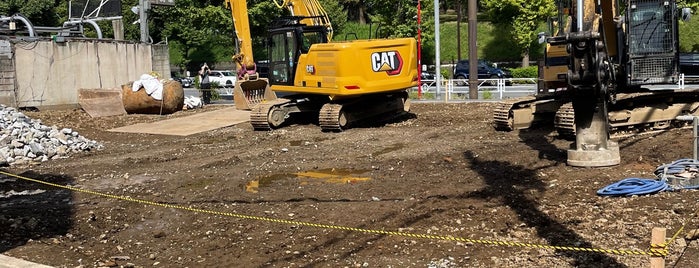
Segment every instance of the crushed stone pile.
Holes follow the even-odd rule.
[[[67,157],[72,153],[96,149],[98,150],[103,148],[102,144],[79,135],[77,131],[67,128],[60,129],[55,126],[47,126],[42,124],[41,120],[32,119],[28,117],[14,108],[0,105],[0,166],[4,166],[16,164],[27,164],[33,162],[42,162],[54,159]]]

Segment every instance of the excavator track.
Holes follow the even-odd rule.
[[[279,107],[291,101],[287,99],[276,99],[276,100],[268,102],[259,103],[251,112],[250,117],[250,122],[254,130],[263,130],[261,131],[271,130],[277,127],[283,123],[286,118],[286,112]]]
[[[672,128],[685,127],[686,123],[675,118],[680,115],[697,115],[699,111],[699,91],[693,90],[677,90],[669,91],[652,91],[632,93],[621,93],[617,95],[617,102],[608,107],[609,128],[610,138],[620,138],[635,135],[656,133]],[[561,106],[557,112],[554,121],[554,125],[559,137],[567,139],[574,139],[576,134],[575,116],[572,103],[568,102]]]
[[[328,103],[324,104],[319,113],[319,121],[322,131],[330,131],[337,132],[342,131],[354,123],[360,122],[371,118],[373,122],[381,122],[395,118],[397,116],[409,111],[410,103],[408,99],[407,92],[402,91],[388,94],[380,94],[358,98],[340,103]]]
[[[322,131],[340,132],[349,127],[354,123],[361,122],[371,118],[373,123],[386,121],[409,111],[409,104],[408,96],[406,91],[369,95],[349,99],[343,99],[338,102],[330,102],[325,98],[310,97],[299,95],[295,97],[280,98],[272,101],[260,103],[251,111],[250,120],[254,130],[268,131],[279,127],[283,124],[294,114],[304,113],[308,115],[316,114]]]
[[[560,98],[556,98],[552,95],[542,97],[528,96],[510,99],[500,102],[495,108],[493,114],[495,130],[508,131],[530,128],[534,125],[542,123],[550,123],[553,119],[557,110],[563,102]]]
[[[338,132],[343,130],[347,123],[347,119],[345,115],[342,110],[343,106],[342,104],[337,104],[330,103],[323,105],[319,113],[319,124],[323,132],[324,131],[331,131]]]
[[[494,110],[493,114],[494,120],[494,125],[497,130],[510,131],[514,130],[514,119],[511,112],[516,105],[519,106],[536,100],[536,96],[527,96],[525,97],[515,98],[506,100],[498,103]]]
[[[554,126],[559,136],[566,139],[574,139],[576,130],[575,123],[574,111],[572,103],[564,103],[559,109],[556,113],[554,122]]]

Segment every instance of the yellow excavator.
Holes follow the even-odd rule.
[[[539,62],[538,71],[539,76],[536,95],[509,99],[499,102],[493,112],[494,120],[494,127],[499,130],[507,131],[530,128],[531,126],[550,124],[554,122],[554,117],[561,106],[570,101],[566,96],[565,90],[568,86],[567,79],[569,56],[565,44],[555,44],[546,43],[544,47],[544,60]],[[571,0],[557,0],[556,3],[558,12],[556,16],[548,19],[549,33],[554,37],[567,35],[570,31],[571,23]],[[546,33],[539,33],[539,43],[546,42]]]
[[[279,19],[268,31],[269,79],[259,78],[253,57],[247,6],[245,0],[226,0],[225,4],[231,11],[240,52],[233,57],[237,64],[239,78],[234,89],[234,101],[237,108],[251,110],[251,124],[255,130],[270,130],[288,123],[293,116],[316,117],[323,131],[341,131],[354,124],[370,118],[390,118],[410,110],[407,89],[417,85],[417,47],[415,38],[359,40],[340,42],[331,42],[332,30],[327,14],[317,0],[284,0],[280,3],[274,0],[278,7],[290,10],[292,16]],[[277,92],[284,97],[277,97]]]
[[[689,19],[690,10],[678,8],[675,0],[626,0],[614,1],[562,0],[558,4],[570,7],[559,9],[571,21],[561,34],[547,38],[547,57],[562,52],[560,48],[565,47],[567,71],[555,77],[565,79],[565,88],[541,92],[535,97],[509,100],[502,103],[494,110],[495,128],[509,130],[528,127],[556,109],[554,120],[544,119],[543,122],[553,122],[559,133],[570,133],[575,135],[575,141],[569,150],[567,163],[572,166],[591,167],[616,165],[620,163],[619,146],[609,138],[614,133],[633,133],[662,130],[675,126],[684,126],[686,122],[678,120],[678,115],[699,115],[699,89],[679,89],[676,84],[679,80],[679,42],[678,19]],[[556,69],[543,69],[544,81],[548,75]]]

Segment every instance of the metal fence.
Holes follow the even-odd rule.
[[[511,79],[478,79],[478,100],[499,100],[536,94],[538,78],[513,78]],[[446,101],[469,100],[469,87],[467,79],[443,79],[439,88],[434,80],[422,80],[422,90],[420,95],[420,99],[429,100],[442,100]],[[679,80],[676,84],[654,85],[645,86],[651,89],[659,88],[666,89],[679,89],[696,88],[696,85],[686,86],[688,84],[699,84],[699,77],[695,76],[686,76],[680,73]],[[412,98],[417,98],[418,91],[418,87],[412,87],[410,93]]]
[[[498,100],[535,94],[538,82],[536,78],[510,78],[506,79],[478,79],[478,100]],[[422,88],[420,99],[426,99],[443,100],[447,101],[452,100],[469,100],[469,90],[468,79],[443,79],[438,87],[435,80],[421,80]],[[418,93],[418,87],[413,87],[410,91],[412,97],[416,98]]]

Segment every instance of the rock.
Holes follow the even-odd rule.
[[[67,157],[69,153],[103,148],[101,144],[81,136],[75,131],[69,128],[59,129],[54,126],[50,127],[42,124],[40,120],[35,120],[30,118],[13,108],[0,105],[0,166],[5,165],[13,165],[36,163],[58,158]]]
[[[694,230],[687,231],[685,238],[685,239],[690,240],[694,240],[698,238],[699,238],[699,229],[692,229]]]

